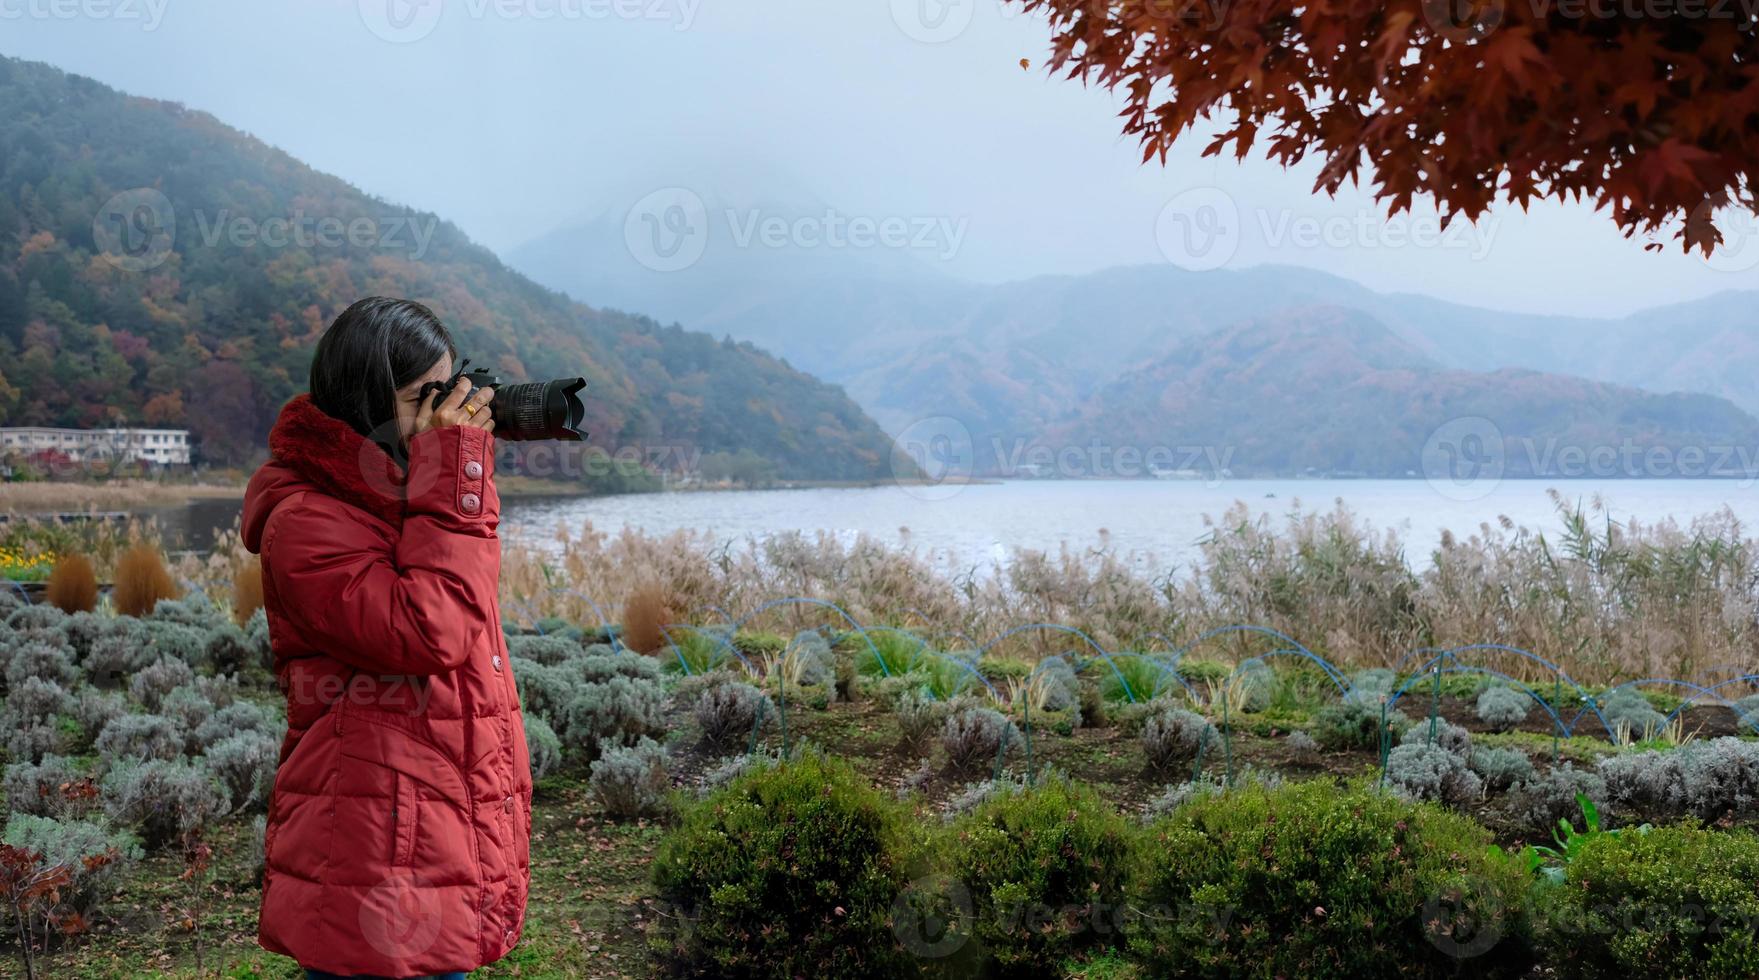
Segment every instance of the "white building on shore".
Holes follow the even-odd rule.
[[[0,453],[33,454],[43,452],[58,453],[75,462],[117,457],[124,462],[143,461],[160,465],[186,465],[190,463],[189,431],[179,429],[115,428],[89,430],[47,427],[0,427]]]

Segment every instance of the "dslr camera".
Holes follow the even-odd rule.
[[[586,387],[585,379],[580,377],[529,383],[505,384],[493,373],[485,369],[466,372],[470,360],[465,359],[451,379],[445,382],[429,382],[422,390],[424,396],[434,391],[432,404],[436,407],[461,379],[469,381],[473,388],[484,387],[495,389],[495,396],[490,405],[496,438],[517,441],[553,440],[582,441],[588,435],[582,428],[585,410],[579,393]]]

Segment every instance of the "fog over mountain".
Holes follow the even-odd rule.
[[[1370,322],[1436,372],[1534,372],[1581,394],[1578,380],[1657,393],[1716,395],[1751,413],[1759,410],[1759,302],[1759,291],[1731,291],[1618,319],[1514,314],[1407,293],[1381,293],[1335,275],[1285,265],[1194,272],[1166,263],[984,285],[949,276],[927,257],[948,229],[909,229],[922,239],[898,248],[828,247],[787,230],[771,242],[747,232],[766,223],[823,229],[837,210],[813,199],[756,202],[678,191],[647,197],[536,239],[510,253],[510,262],[550,286],[614,307],[633,309],[784,352],[792,364],[843,386],[894,435],[925,419],[951,417],[973,432],[979,443],[1043,438],[1056,431],[1121,437],[1132,425],[1110,427],[1092,397],[1130,372],[1153,372],[1160,360],[1195,340],[1250,322],[1268,326],[1304,320],[1318,307]],[[1364,339],[1346,332],[1329,349]],[[1721,407],[1709,429],[1727,430]],[[1601,416],[1594,426],[1604,434],[1616,430]],[[660,258],[653,243],[678,250]]]

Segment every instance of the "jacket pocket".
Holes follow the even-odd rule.
[[[419,810],[416,793],[416,780],[401,772],[394,771],[394,790],[392,811],[393,841],[392,866],[408,867],[413,865]]]

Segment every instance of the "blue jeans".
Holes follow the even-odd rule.
[[[390,980],[389,976],[344,976],[339,973],[325,973],[320,969],[307,969],[306,974],[306,980]],[[410,976],[409,980],[464,980],[464,973],[434,973],[434,976]]]

